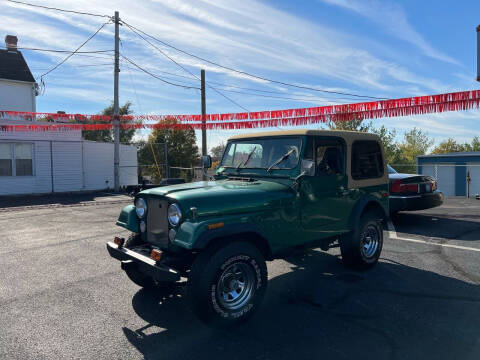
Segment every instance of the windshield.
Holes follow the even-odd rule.
[[[394,174],[398,172],[389,165],[387,165],[388,173],[390,174]]]
[[[296,167],[298,163],[302,143],[300,138],[290,137],[282,137],[278,138],[258,139],[249,139],[232,141],[228,143],[220,167],[247,168],[257,168],[266,169],[280,159],[287,153],[291,151],[291,154],[283,161],[272,167],[272,169],[292,169]]]

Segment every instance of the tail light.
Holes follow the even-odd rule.
[[[432,192],[437,190],[437,180],[436,182],[435,180],[431,182],[431,186]]]
[[[391,188],[391,192],[394,193],[418,193],[419,191],[419,185],[418,183],[410,184],[404,184],[401,179],[399,179],[394,181]]]

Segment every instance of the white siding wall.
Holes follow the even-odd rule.
[[[33,157],[34,165],[33,176],[0,176],[0,195],[17,194],[42,193],[51,192],[50,152],[50,142],[33,142]]]
[[[90,142],[86,141],[84,145],[85,184],[87,189],[101,189],[114,187],[114,148],[113,144],[105,143]],[[137,151],[135,146],[120,145],[120,186],[129,185],[133,185],[138,183],[137,170]]]
[[[54,192],[78,191],[83,189],[82,148],[82,142],[53,142],[53,164]]]
[[[8,110],[17,111],[34,112],[36,111],[34,90],[32,83],[13,81],[8,80],[0,79],[0,110]]]
[[[84,142],[84,150],[85,158],[84,156],[85,174],[85,185],[87,190],[113,188],[114,186],[114,177],[113,154],[113,145],[108,143]]]
[[[130,185],[134,185],[138,184],[137,150],[135,146],[124,145],[120,145],[120,185],[123,186]]]
[[[113,161],[114,145],[109,143],[100,143],[85,141],[34,141],[20,138],[5,140],[0,135],[0,142],[28,142],[34,145],[33,153],[34,169],[34,176],[0,176],[0,195],[7,195],[41,193],[47,193],[52,192],[50,146],[51,142],[53,151],[53,192],[63,192],[89,190],[99,190],[114,187],[114,178]],[[120,186],[137,184],[137,151],[135,146],[120,145]]]

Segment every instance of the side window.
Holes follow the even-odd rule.
[[[0,143],[0,176],[33,176],[33,145],[30,143]]]
[[[12,176],[12,163],[11,144],[9,143],[0,143],[0,176]]]
[[[380,145],[377,141],[355,141],[352,146],[352,168],[351,172],[352,178],[357,180],[382,177],[384,172],[383,162]]]
[[[32,144],[27,144],[19,143],[21,144],[16,143],[15,146],[15,160],[16,176],[33,176],[33,163],[32,148]]]
[[[316,141],[315,148],[316,175],[335,175],[344,174],[344,156],[343,145],[338,142],[331,142],[333,141],[324,142],[320,141]]]

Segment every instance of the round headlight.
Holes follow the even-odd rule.
[[[147,211],[147,205],[144,199],[142,198],[137,198],[135,202],[136,213],[139,218],[143,218],[145,215]]]
[[[171,225],[174,226],[178,225],[181,219],[181,215],[182,217],[181,211],[178,205],[176,204],[171,204],[168,209],[168,220]]]

